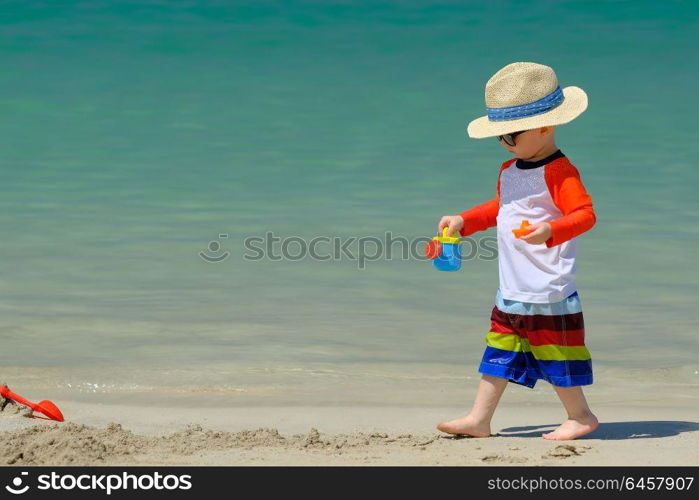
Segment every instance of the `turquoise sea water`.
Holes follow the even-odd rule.
[[[691,2],[419,2],[237,2],[87,1],[83,2],[1,2],[0,141],[0,325],[6,381],[19,390],[22,384],[116,400],[144,391],[204,390],[235,403],[314,401],[392,401],[420,403],[448,379],[454,388],[474,383],[497,284],[497,262],[481,259],[466,261],[458,274],[439,273],[423,260],[379,259],[360,269],[354,260],[244,261],[244,239],[271,232],[280,237],[384,237],[386,230],[409,239],[434,235],[440,215],[458,212],[493,196],[498,166],[509,157],[495,139],[475,140],[465,137],[466,123],[484,113],[484,84],[493,73],[512,61],[534,61],[554,67],[561,85],[585,88],[591,105],[579,119],[557,129],[557,144],[578,168],[595,204],[599,224],[578,241],[578,282],[586,317],[587,341],[601,383],[605,375],[643,381],[665,372],[697,393],[697,200],[696,89],[697,9]],[[212,265],[198,255],[215,239],[230,257]]]

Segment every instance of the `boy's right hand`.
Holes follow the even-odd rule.
[[[444,227],[449,227],[447,236],[453,236],[460,232],[463,227],[464,223],[463,218],[459,215],[447,215],[442,217],[438,225],[438,234],[441,235]]]

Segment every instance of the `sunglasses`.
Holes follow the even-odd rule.
[[[515,140],[516,137],[520,134],[521,134],[526,131],[517,131],[519,132],[515,132],[508,134],[501,135],[497,136],[498,141],[503,141],[509,145],[514,147],[516,145]]]

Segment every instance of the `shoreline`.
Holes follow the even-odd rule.
[[[4,465],[524,465],[699,465],[699,424],[696,420],[696,408],[691,405],[620,405],[612,403],[597,404],[594,410],[600,421],[600,427],[589,435],[573,441],[546,441],[540,435],[552,430],[566,418],[561,405],[547,404],[534,407],[502,403],[496,412],[490,438],[452,438],[436,430],[437,422],[467,413],[464,407],[414,407],[283,406],[253,407],[156,407],[64,401],[60,407],[67,419],[63,423],[27,418],[15,410],[0,412],[0,463]]]

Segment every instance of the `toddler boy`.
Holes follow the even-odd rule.
[[[543,434],[546,440],[570,440],[594,431],[599,423],[586,402],[581,386],[593,384],[591,357],[585,345],[582,309],[575,282],[575,238],[592,227],[596,220],[591,200],[582,183],[578,171],[555,143],[555,127],[573,120],[587,108],[587,94],[578,87],[561,88],[552,67],[529,62],[516,62],[503,67],[487,82],[485,92],[487,115],[472,121],[467,128],[471,138],[495,137],[515,157],[503,163],[499,172],[495,198],[457,215],[441,217],[438,227],[439,235],[446,226],[450,236],[458,232],[464,237],[497,225],[500,283],[491,317],[491,324],[479,370],[482,376],[473,408],[466,417],[438,424],[437,428],[443,432],[481,437],[490,437],[490,421],[501,396],[509,381],[532,389],[539,378],[552,384],[567,412],[569,418],[552,432]]]

